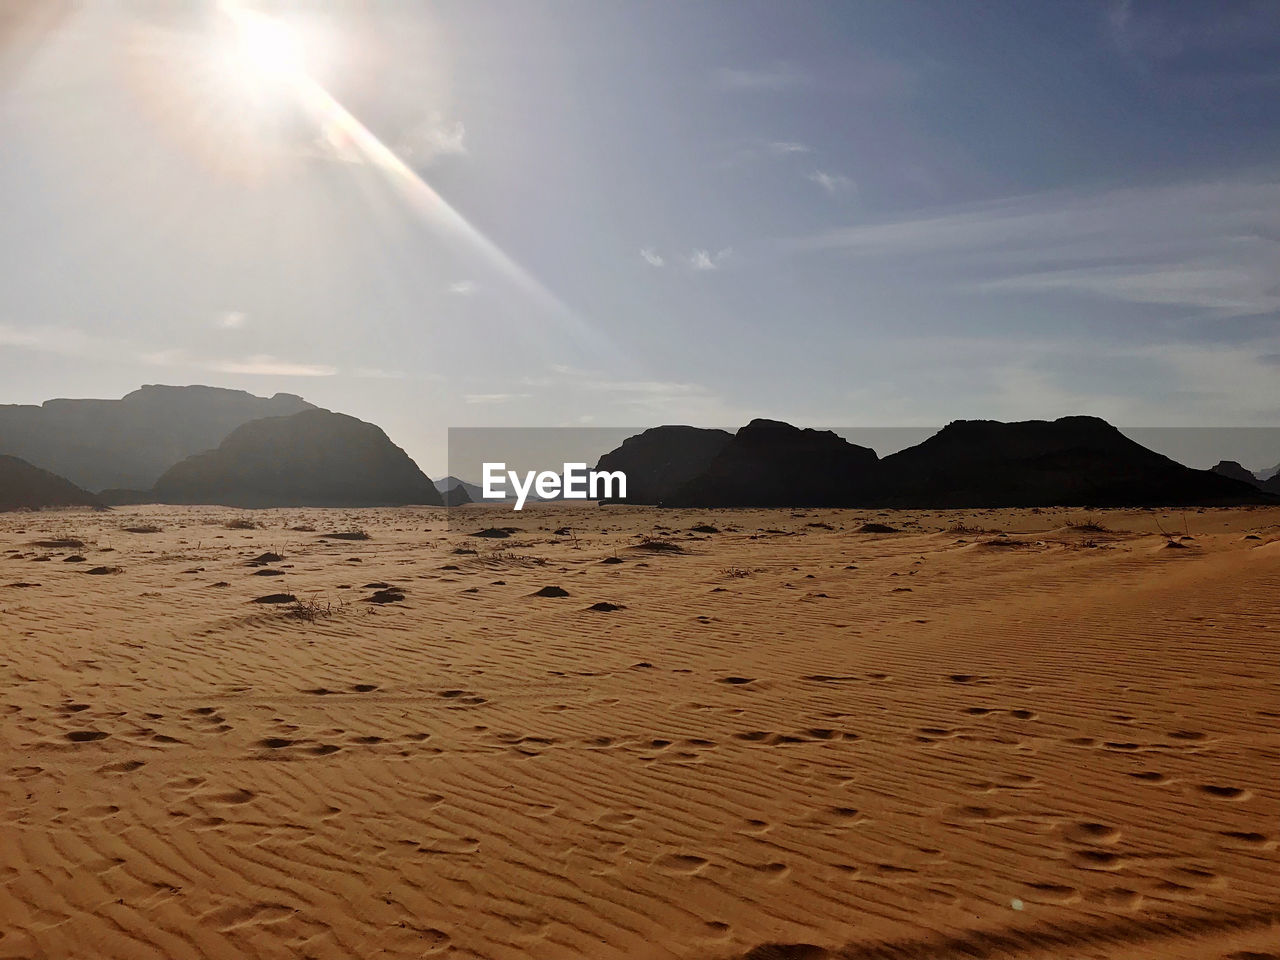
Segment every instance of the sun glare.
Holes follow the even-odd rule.
[[[228,56],[230,69],[236,72],[238,81],[251,86],[264,87],[295,82],[306,76],[307,66],[304,47],[299,33],[284,22],[245,8],[238,3],[228,0],[221,5],[233,28]]]
[[[302,47],[297,35],[284,25],[260,16],[250,15],[237,22],[244,55],[257,69],[270,74],[296,74],[305,70]]]

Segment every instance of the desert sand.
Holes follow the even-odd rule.
[[[1054,510],[876,514],[853,511],[687,511],[542,505],[519,514],[491,507],[352,511],[144,507],[0,515],[0,957],[144,960],[419,957],[532,958],[1125,958],[1266,960],[1280,954],[1280,509],[1171,512]],[[252,603],[268,594],[294,594],[303,605]],[[518,528],[504,539],[469,535],[505,525]],[[360,528],[364,541],[320,537]],[[863,532],[869,520],[900,532]]]

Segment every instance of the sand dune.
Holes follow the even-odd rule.
[[[433,509],[261,511],[176,507],[0,516],[0,958],[644,958],[816,960],[827,958],[1068,957],[1257,960],[1280,958],[1280,508],[1170,513],[1065,510],[887,514],[850,511],[689,511],[544,505],[516,514],[496,508]],[[897,533],[862,533],[865,522],[888,523]],[[506,539],[467,534],[515,526]]]

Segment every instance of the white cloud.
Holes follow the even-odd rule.
[[[469,296],[477,292],[478,286],[474,281],[466,280],[451,283],[447,288],[449,293],[460,296]]]
[[[703,272],[717,270],[732,254],[732,248],[724,248],[713,253],[705,248],[700,248],[692,251],[688,258],[688,264],[694,271]]]
[[[1280,291],[1274,269],[1280,241],[1280,182],[1228,181],[1118,190],[1095,193],[1058,192],[1005,199],[906,220],[845,228],[788,242],[793,249],[839,251],[856,260],[897,261],[916,274],[952,275],[955,287],[984,294],[1068,294],[1158,306],[1223,317],[1263,315],[1280,311]]]
[[[216,318],[216,325],[224,329],[239,329],[243,327],[247,320],[247,314],[240,311],[225,311]]]
[[[476,405],[483,404],[502,404],[512,400],[528,398],[532,395],[528,393],[485,393],[481,394],[473,393],[464,395],[463,399],[466,404]]]
[[[811,182],[815,183],[830,195],[842,194],[853,190],[855,184],[849,177],[820,170],[816,170],[805,177]]]
[[[300,363],[280,360],[270,355],[258,354],[241,360],[215,361],[202,365],[213,371],[232,374],[292,377],[325,377],[337,374],[337,368],[328,365]]]
[[[1064,291],[1135,303],[1189,307],[1230,316],[1280,311],[1280,289],[1267,277],[1244,269],[1186,262],[1149,267],[1127,266],[1068,269],[1028,274],[982,282],[976,285],[978,290],[1000,292],[1033,292]]]
[[[18,347],[43,352],[75,356],[90,354],[102,356],[104,352],[110,352],[114,344],[74,328],[47,326],[17,327],[0,323],[0,346]]]
[[[775,141],[767,144],[766,150],[775,155],[782,156],[796,154],[805,154],[812,153],[813,149],[807,145],[802,143],[790,141]]]
[[[665,260],[653,247],[645,247],[640,250],[640,255],[650,266],[657,267],[661,267],[665,265]]]
[[[457,120],[447,121],[439,112],[433,112],[418,123],[406,130],[397,142],[395,152],[410,163],[425,164],[441,156],[450,155],[464,155],[468,152],[465,143],[466,132],[463,123]]]
[[[168,366],[189,365],[190,361],[184,350],[174,348],[141,353],[137,358],[139,361],[149,365],[160,366]]]

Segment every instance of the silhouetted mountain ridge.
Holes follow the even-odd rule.
[[[1133,441],[1103,419],[1073,415],[1052,421],[954,421],[926,441],[879,460],[874,451],[851,444],[829,431],[805,430],[777,421],[755,420],[742,429],[713,457],[704,471],[673,489],[663,490],[662,503],[675,506],[726,507],[892,507],[925,509],[1052,506],[1227,505],[1275,501],[1243,480],[1184,466]],[[666,427],[640,434],[649,442],[632,446],[629,458],[619,456],[637,437],[601,458],[599,463],[646,469],[645,454],[661,458],[668,452],[660,440],[678,428]]]
[[[313,408],[291,416],[256,419],[237,428],[216,449],[187,458],[162,474],[151,492],[156,503],[204,503],[253,508],[279,506],[362,506],[443,505],[439,491],[402,449],[392,443],[381,428],[349,416]]]
[[[623,471],[627,478],[627,495],[624,502],[639,504],[661,504],[686,483],[703,473],[734,436],[729,431],[678,425],[663,425],[646,430],[625,440],[619,447],[599,458],[595,469],[602,471]]]
[[[757,418],[739,430],[710,463],[706,470],[674,491],[665,502],[673,506],[792,507],[836,507],[848,503],[851,497],[864,496],[879,458],[874,450],[852,444],[830,431],[803,429],[778,421]]]
[[[1258,487],[1262,487],[1262,481],[1250,471],[1237,461],[1222,460],[1210,469],[1217,474],[1245,482]]]
[[[0,454],[0,511],[67,506],[103,506],[99,498],[77,486],[64,478],[35,466],[18,457]]]
[[[244,391],[197,385],[189,386],[145,385],[119,400],[83,399],[53,399],[38,405],[0,405],[0,453],[11,454],[59,475],[88,490],[100,491],[109,488],[148,489],[166,469],[184,458],[214,448],[241,424],[266,417],[287,415],[318,408],[293,394],[279,393],[267,399]]]
[[[1063,505],[1115,506],[1217,504],[1256,502],[1256,493],[1248,484],[1204,470],[1194,470],[1138,444],[1101,418],[1070,415],[1053,421],[955,421],[922,443],[885,458],[875,504],[890,506],[927,506],[937,508],[1019,507]]]

